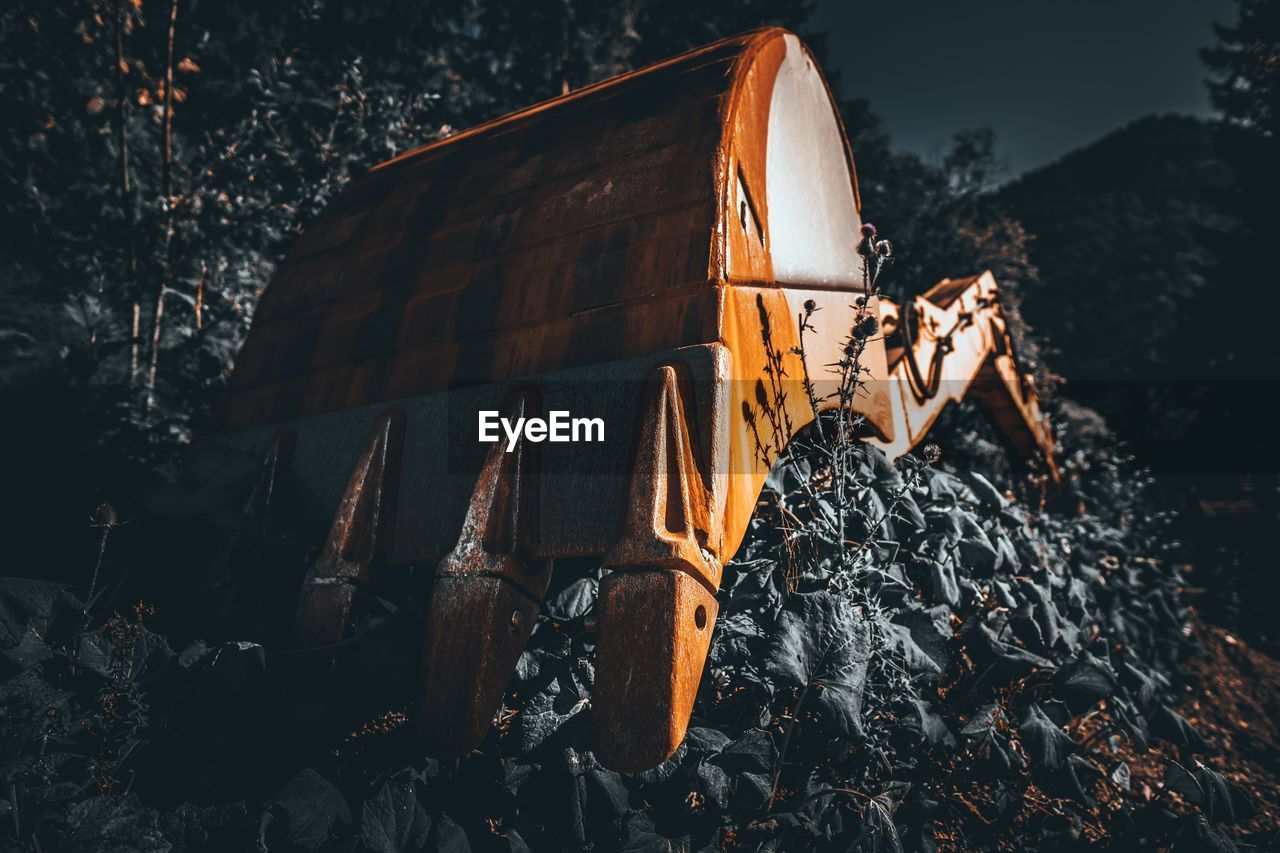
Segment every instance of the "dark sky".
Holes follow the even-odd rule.
[[[818,0],[813,29],[830,31],[828,63],[838,69],[844,96],[866,96],[884,119],[896,145],[936,160],[946,150],[952,131],[987,125],[996,131],[999,154],[1008,163],[1010,176],[1050,161],[1145,113],[1161,112],[1209,113],[1198,49],[1213,42],[1211,21],[1234,21],[1234,0],[981,0],[972,3],[955,0]]]

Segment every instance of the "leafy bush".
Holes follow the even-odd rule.
[[[955,473],[908,458],[895,468],[873,447],[853,444],[845,476],[850,557],[841,567],[831,536],[833,473],[810,453],[791,457],[775,471],[741,554],[726,570],[719,623],[688,736],[673,758],[648,773],[621,776],[598,765],[588,747],[596,571],[566,584],[549,600],[483,749],[459,762],[409,761],[405,700],[418,624],[413,613],[381,601],[365,616],[358,646],[363,696],[380,695],[392,710],[331,741],[333,709],[316,712],[316,693],[295,683],[296,659],[249,642],[197,643],[179,653],[145,627],[141,606],[89,629],[84,606],[62,587],[33,581],[6,580],[2,595],[4,740],[10,838],[44,849],[349,849],[702,848],[932,849],[935,835],[965,849],[1016,840],[1022,849],[1060,849],[1082,837],[1134,842],[1207,832],[1216,839],[1247,806],[1225,778],[1189,760],[1204,745],[1191,726],[1168,707],[1168,676],[1185,652],[1176,574],[1150,555],[1149,545],[1093,517],[1064,515],[1015,504],[979,474]],[[1142,804],[1122,790],[1128,768],[1103,757],[1096,745],[1118,736],[1141,749],[1155,737],[1175,743],[1188,760],[1171,766],[1166,784],[1202,816],[1177,816],[1163,800]]]
[[[1232,783],[1191,758],[1207,744],[1169,705],[1171,676],[1189,651],[1176,571],[1161,561],[1160,523],[1141,516],[1141,480],[1115,458],[1104,432],[1084,413],[1065,410],[1067,483],[1054,508],[1032,480],[1018,502],[976,470],[991,448],[979,428],[944,427],[964,464],[958,471],[940,467],[936,446],[896,464],[858,440],[856,415],[827,414],[789,445],[766,484],[761,507],[721,587],[719,620],[687,738],[670,760],[645,774],[621,775],[599,765],[589,749],[596,593],[602,569],[563,578],[547,602],[487,740],[472,756],[447,764],[415,757],[406,728],[422,626],[420,593],[393,600],[367,595],[353,640],[339,650],[273,651],[271,590],[260,584],[236,591],[235,607],[263,618],[240,621],[247,640],[189,646],[179,653],[147,628],[142,604],[91,628],[95,612],[56,584],[11,580],[2,589],[4,735],[11,839],[40,849],[315,850],[520,849],[807,849],[932,850],[941,844],[962,848],[1066,849],[1082,843],[1232,845],[1226,827],[1249,812]],[[1130,768],[1112,747],[1122,742],[1136,755],[1158,738],[1180,753],[1153,800],[1128,792]],[[856,321],[838,371],[841,395],[857,392],[868,325]],[[338,692],[314,663],[335,652],[346,679]],[[261,551],[283,567],[280,545],[266,541]],[[102,547],[115,521],[105,514]]]

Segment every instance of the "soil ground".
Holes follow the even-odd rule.
[[[1204,648],[1206,655],[1187,664],[1191,680],[1177,710],[1194,725],[1214,750],[1202,760],[1241,788],[1253,802],[1258,814],[1240,827],[1249,833],[1280,834],[1280,662],[1254,649],[1227,631],[1193,618],[1192,627],[1195,637]]]
[[[1164,790],[1165,770],[1171,760],[1192,766],[1197,760],[1219,772],[1246,794],[1256,812],[1231,828],[1240,850],[1280,850],[1280,662],[1254,649],[1227,630],[1208,624],[1193,613],[1188,630],[1203,652],[1186,663],[1173,708],[1197,729],[1209,748],[1193,756],[1164,741],[1152,738],[1148,750],[1139,752],[1127,736],[1110,734],[1117,729],[1105,703],[1084,717],[1073,734],[1077,741],[1103,739],[1094,764],[1101,771],[1088,793],[1097,801],[1076,836],[1085,843],[1115,850],[1114,819],[1127,805],[1133,807],[1159,800],[1174,812],[1192,814],[1196,811],[1178,795]],[[995,819],[995,801],[984,791],[951,791],[948,798],[964,807],[953,810],[953,820],[938,822],[939,850],[969,850],[977,837],[993,849],[1023,849],[1028,834],[1047,817],[1064,814],[1066,803],[1028,784],[1023,806],[1012,820],[1003,823]],[[1131,773],[1126,790],[1108,772],[1123,761]]]

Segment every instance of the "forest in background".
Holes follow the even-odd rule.
[[[352,175],[399,152],[530,103],[751,27],[778,23],[802,33],[822,57],[824,38],[805,31],[812,4],[803,0],[517,4],[462,2],[348,4],[315,0],[274,4],[119,2],[15,3],[0,12],[0,107],[9,130],[0,141],[4,190],[0,204],[0,383],[13,488],[0,497],[0,512],[50,576],[72,581],[95,548],[85,509],[109,501],[123,518],[142,512],[149,492],[181,476],[179,449],[202,425],[221,393],[261,291],[294,237]],[[1206,34],[1205,71],[1221,120],[1150,116],[1032,173],[1005,184],[990,130],[958,130],[953,149],[937,163],[895,150],[859,81],[833,79],[858,166],[866,216],[894,237],[900,260],[887,282],[891,296],[923,291],[939,279],[991,268],[1029,323],[1018,322],[1023,353],[1051,396],[1061,376],[1071,384],[1064,396],[1098,410],[1112,431],[1165,480],[1168,504],[1195,512],[1201,495],[1234,497],[1244,483],[1256,511],[1207,528],[1213,547],[1196,558],[1252,577],[1264,601],[1274,592],[1254,550],[1259,520],[1274,514],[1278,458],[1257,404],[1277,388],[1270,328],[1277,304],[1271,190],[1276,184],[1275,3],[1242,2],[1240,21]],[[1245,602],[1229,606],[1255,630],[1267,621]]]
[[[194,490],[184,446],[216,404],[261,292],[291,242],[347,179],[394,154],[505,112],[733,33],[772,23],[795,29],[823,56],[823,38],[805,30],[812,4],[777,0],[589,3],[378,2],[355,5],[317,0],[274,4],[117,0],[112,2],[12,3],[0,12],[0,183],[0,396],[10,488],[0,498],[10,548],[2,574],[63,582],[83,597],[101,574],[103,635],[132,659],[142,645],[169,669],[208,661],[188,643],[239,638],[195,637],[185,619],[207,544],[236,527],[232,497]],[[1271,193],[1280,163],[1276,130],[1280,3],[1242,0],[1239,20],[1206,34],[1205,71],[1220,118],[1146,117],[1042,169],[1005,184],[989,130],[959,130],[952,150],[938,163],[897,151],[857,80],[832,80],[854,150],[866,217],[893,239],[898,260],[884,283],[891,297],[922,291],[939,279],[990,268],[1013,299],[1023,358],[1042,379],[1070,477],[1059,503],[1070,509],[1035,536],[1119,536],[1135,554],[1149,548],[1190,569],[1191,599],[1213,618],[1274,652],[1269,604],[1279,592],[1268,562],[1277,502],[1275,445],[1257,408],[1277,389],[1270,327],[1277,302]],[[980,474],[1036,504],[969,407],[960,407],[935,433],[951,472]],[[982,651],[1015,674],[1033,653],[1065,663],[1042,621],[1019,651],[987,644]],[[974,517],[993,523],[992,498],[928,474],[930,501],[958,495]],[[1158,585],[1168,613],[1139,618],[1150,646],[1161,629],[1175,634],[1182,594]],[[27,616],[57,621],[60,604],[8,606],[16,641]],[[1012,583],[1013,604],[1037,594],[1074,609],[1075,587],[1043,593]],[[1021,706],[1016,715],[1049,752],[1062,746]],[[1225,519],[1204,511],[1205,498],[1225,496],[1246,509]],[[1082,785],[1070,762],[1049,756],[1061,785]],[[329,796],[329,789],[307,776],[291,797]],[[1148,528],[1180,512],[1177,540]],[[147,602],[147,631],[128,618],[132,601]],[[755,753],[735,758],[726,772],[751,774]],[[1085,666],[1086,698],[1108,679]],[[161,631],[181,654],[170,659],[150,631]],[[956,579],[929,581],[944,604]],[[5,675],[30,665],[22,656],[5,659]],[[118,660],[99,674],[118,690]],[[933,717],[919,710],[913,723],[923,736]],[[117,790],[99,767],[94,783]],[[1205,827],[1224,816],[1207,805]],[[956,618],[973,616],[955,599]],[[1115,619],[1130,605],[1110,603]]]

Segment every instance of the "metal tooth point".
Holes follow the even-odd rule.
[[[517,631],[521,628],[523,621],[523,614],[518,610],[513,610],[510,619],[510,624],[513,631]]]

